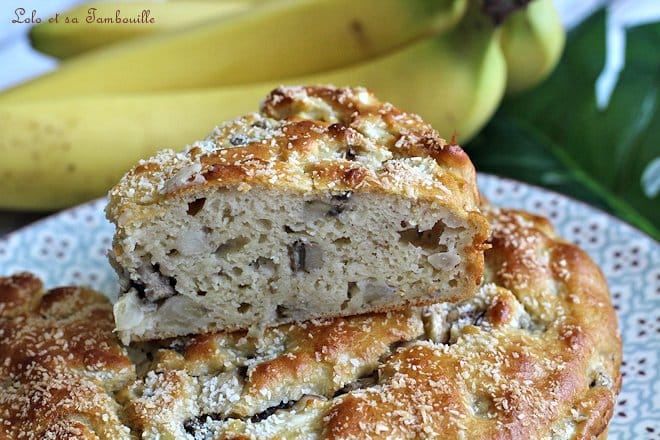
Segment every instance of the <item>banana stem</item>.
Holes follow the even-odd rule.
[[[483,13],[490,17],[496,25],[501,24],[506,18],[508,16],[514,12],[525,7],[532,0],[484,0],[483,9]]]

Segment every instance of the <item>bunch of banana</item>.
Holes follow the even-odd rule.
[[[361,0],[275,0],[261,2],[227,20],[220,18],[172,32],[162,32],[104,47],[65,62],[56,72],[0,94],[0,206],[8,208],[53,209],[71,205],[103,194],[135,161],[167,146],[179,147],[205,135],[214,124],[255,110],[254,104],[280,83],[305,84],[365,85],[385,100],[420,115],[447,137],[457,133],[459,141],[469,138],[491,117],[506,89],[520,89],[507,80],[508,66],[501,35],[510,23],[506,20],[498,27],[483,11],[483,0]],[[555,59],[534,70],[538,82],[556,62],[559,52],[539,43],[536,49]],[[564,34],[558,21],[551,33]],[[520,62],[510,65],[527,71]],[[532,0],[551,4],[552,0]]]

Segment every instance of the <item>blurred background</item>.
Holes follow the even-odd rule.
[[[105,2],[105,6],[76,0],[4,0],[0,9],[0,236],[58,210],[98,197],[136,160],[161,147],[180,148],[202,136],[217,122],[256,109],[257,100],[274,84],[306,81],[363,84],[404,110],[418,112],[448,139],[455,136],[471,157],[478,170],[549,188],[601,208],[660,240],[660,3],[656,0],[583,1],[561,0],[532,0],[525,8],[515,9],[521,1],[493,2],[490,10],[477,1],[441,0],[430,10],[419,1],[356,2],[355,18],[334,28],[332,2],[315,0],[297,3],[278,0],[210,0],[155,2]],[[98,8],[94,18],[129,21],[85,24],[91,6]],[[53,70],[52,78],[14,87]],[[78,14],[81,23],[64,23]],[[204,67],[219,69],[203,76]]]

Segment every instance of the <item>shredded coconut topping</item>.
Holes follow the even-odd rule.
[[[123,199],[147,205],[191,187],[206,185],[226,186],[257,185],[288,187],[298,191],[310,192],[328,189],[347,190],[381,190],[414,198],[423,198],[456,205],[465,210],[475,209],[478,198],[475,191],[464,191],[469,187],[474,188],[475,174],[469,159],[458,146],[451,146],[417,116],[399,111],[390,104],[380,102],[367,90],[360,88],[304,87],[282,87],[273,91],[262,104],[260,113],[252,113],[215,127],[207,138],[192,144],[178,154],[168,149],[141,163],[124,177],[109,195],[118,202],[109,204],[120,211]]]

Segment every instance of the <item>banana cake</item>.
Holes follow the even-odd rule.
[[[121,295],[114,307],[117,329],[124,341],[169,337],[215,330],[249,329],[256,331],[290,322],[398,309],[441,301],[452,302],[466,299],[475,292],[483,273],[483,248],[489,225],[480,212],[475,170],[462,148],[446,141],[420,118],[379,101],[364,88],[310,87],[280,87],[265,97],[260,111],[217,126],[208,137],[177,153],[168,149],[138,164],[110,191],[106,214],[116,227],[110,259],[120,277]]]
[[[621,383],[621,341],[604,277],[585,252],[559,238],[546,220],[522,212],[494,209],[486,211],[492,222],[491,248],[485,252],[486,275],[475,297],[458,303],[443,303],[397,311],[316,320],[266,329],[258,338],[244,331],[222,332],[137,343],[126,349],[112,333],[113,319],[110,302],[100,295],[83,288],[56,289],[44,295],[39,280],[27,274],[0,279],[0,431],[0,438],[46,439],[153,440],[242,439],[246,440],[311,439],[538,439],[557,440],[604,439]]]

